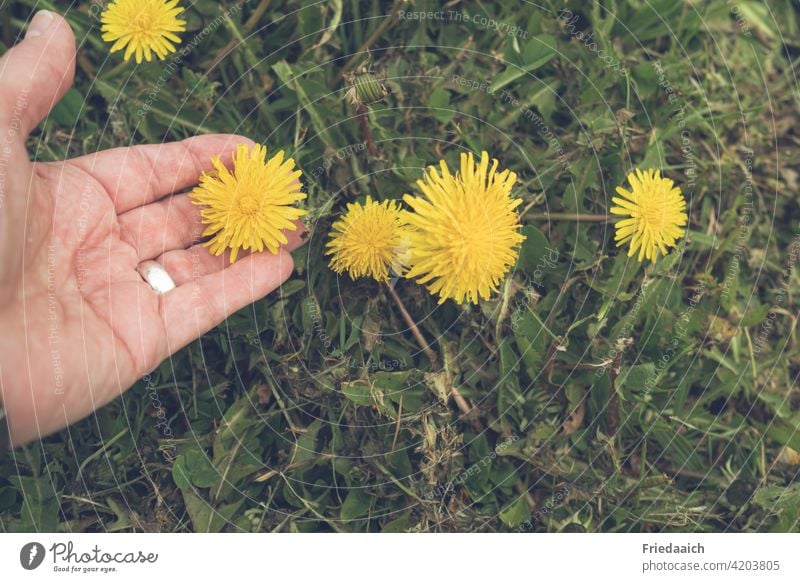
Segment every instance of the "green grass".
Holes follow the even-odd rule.
[[[798,344],[798,101],[799,2],[618,0],[600,4],[574,3],[575,20],[557,17],[563,3],[502,1],[394,3],[408,11],[456,10],[433,20],[394,19],[392,2],[322,2],[251,0],[220,21],[220,2],[197,0],[188,11],[190,52],[177,67],[170,60],[135,67],[109,55],[87,1],[67,11],[80,45],[76,85],[33,139],[42,159],[58,159],[116,146],[179,139],[198,133],[235,132],[291,153],[304,171],[312,233],[307,246],[295,252],[297,274],[277,292],[248,308],[170,359],[121,398],[72,428],[20,449],[0,463],[0,531],[787,531],[800,530],[799,466],[786,461],[784,446],[800,450],[800,348]],[[434,365],[423,353],[387,291],[375,283],[338,278],[328,269],[322,250],[330,225],[346,203],[366,196],[396,198],[413,191],[424,167],[444,158],[453,166],[461,151],[485,149],[518,174],[526,241],[517,267],[497,298],[478,307],[438,304],[422,288],[401,279],[396,290],[437,357]],[[689,235],[667,259],[643,267],[613,248],[613,227],[602,220],[573,220],[575,214],[603,215],[631,167],[661,168],[682,187],[690,206]],[[385,77],[390,96],[369,108],[369,124],[380,154],[369,156],[354,109],[344,101],[347,73],[364,66]],[[19,0],[4,4],[0,40],[12,45],[34,6],[54,6],[50,1]],[[449,393],[453,385],[475,410],[465,418]],[[482,17],[519,28],[491,27]]]

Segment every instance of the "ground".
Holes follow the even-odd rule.
[[[797,334],[800,245],[798,95],[799,3],[790,0],[734,1],[617,0],[606,3],[540,1],[411,2],[185,1],[188,25],[178,57],[138,66],[109,53],[98,28],[102,3],[14,0],[1,5],[0,45],[11,46],[36,5],[65,13],[79,40],[77,83],[31,140],[40,160],[54,160],[116,146],[179,139],[200,133],[236,132],[292,155],[303,170],[311,232],[307,246],[295,252],[296,274],[279,291],[252,305],[167,361],[119,399],[70,429],[18,450],[0,462],[0,531],[675,531],[795,531],[799,530],[800,351]],[[410,280],[393,281],[402,310],[385,285],[333,274],[323,253],[327,232],[348,202],[413,194],[424,167],[444,158],[453,168],[460,152],[484,150],[515,172],[525,240],[518,263],[492,300],[470,306],[438,301]],[[612,196],[632,168],[659,169],[680,186],[688,204],[688,233],[666,258],[640,264],[615,247],[613,223],[606,219]],[[368,106],[365,125],[346,96],[353,76],[369,73],[385,84],[388,96]],[[432,352],[424,352],[401,311],[405,309]]]

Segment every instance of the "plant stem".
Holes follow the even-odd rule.
[[[388,289],[404,320],[414,336],[418,344],[429,360],[433,368],[438,368],[436,355],[430,347],[393,286],[387,284]],[[481,432],[483,429],[479,421],[472,414],[473,408],[462,395],[452,381],[448,381],[451,396],[465,419],[469,420],[475,429]],[[445,373],[449,376],[449,372],[445,369]]]
[[[392,285],[387,284],[388,289],[390,294],[398,308],[402,316],[415,338],[420,347],[434,367],[437,365],[437,359],[435,354],[432,350],[409,313],[401,299]]]
[[[251,33],[255,28],[258,23],[265,13],[270,4],[270,0],[262,0],[260,3],[248,19],[244,25],[244,29],[247,34]]]
[[[450,381],[451,394],[464,418],[468,420],[475,430],[480,433],[483,432],[483,428],[479,420],[472,414],[473,408],[460,393],[454,384]]]
[[[390,451],[394,453],[400,431],[402,414],[403,410],[403,394],[401,394],[398,404],[397,418],[396,423],[395,430],[391,447]]]
[[[369,153],[373,158],[378,157],[377,149],[369,126],[368,115],[368,109],[366,105],[362,104],[358,106],[357,114]]]
[[[619,410],[618,397],[616,387],[616,383],[621,363],[621,352],[615,356],[610,368],[610,380],[609,387],[608,410],[609,408],[607,427],[609,438],[613,439],[618,428],[619,424]]]
[[[607,215],[583,213],[536,213],[525,215],[525,218],[532,220],[543,220],[587,222],[607,222],[613,219],[612,215]]]

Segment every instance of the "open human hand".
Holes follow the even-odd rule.
[[[117,396],[170,355],[224,320],[228,315],[271,292],[290,276],[294,265],[289,252],[301,245],[302,228],[285,234],[289,242],[275,255],[267,252],[248,255],[231,264],[227,255],[213,257],[199,242],[203,228],[197,207],[181,191],[197,183],[200,173],[212,169],[210,158],[217,154],[227,163],[238,144],[249,141],[234,135],[199,136],[175,143],[119,148],[57,163],[30,162],[25,144],[28,135],[70,87],[74,76],[75,40],[67,23],[54,13],[40,12],[32,21],[26,38],[0,58],[0,398],[6,410],[12,443],[19,444],[50,433],[80,419]],[[139,275],[136,267],[150,259],[162,264],[178,287],[160,296]]]

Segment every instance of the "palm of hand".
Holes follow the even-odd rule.
[[[198,211],[185,194],[167,196],[195,183],[201,171],[210,169],[210,156],[231,150],[242,140],[233,136],[206,136],[172,144],[117,149],[61,163],[28,165],[18,170],[31,173],[26,219],[18,223],[22,248],[6,248],[4,254],[23,255],[17,279],[22,282],[13,299],[0,312],[0,327],[12,329],[6,338],[25,338],[24,343],[4,342],[0,362],[4,383],[14,382],[3,394],[16,442],[43,435],[80,418],[119,395],[137,379],[168,356],[223,320],[225,316],[276,288],[291,273],[292,259],[284,249],[277,256],[268,253],[246,256],[230,266],[225,257],[213,257],[197,242],[202,232]],[[152,258],[163,264],[179,287],[159,297],[136,271],[138,264]],[[300,245],[299,231],[288,234],[290,250]]]

